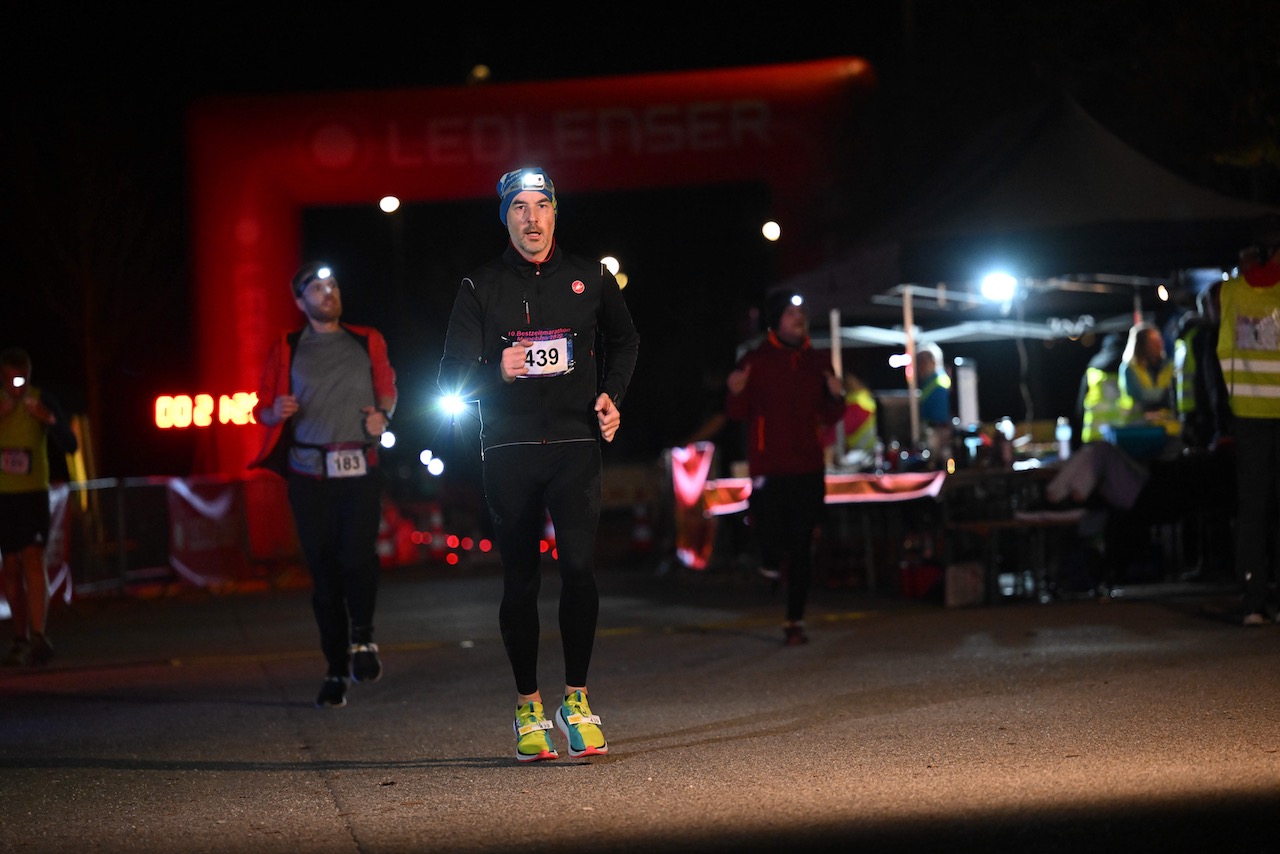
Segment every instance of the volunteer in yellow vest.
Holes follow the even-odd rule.
[[[1201,326],[1195,321],[1196,313],[1188,312],[1181,322],[1179,335],[1175,341],[1173,363],[1174,372],[1175,408],[1180,418],[1184,418],[1196,410],[1196,401],[1194,380],[1197,370],[1197,361],[1195,353],[1195,339],[1201,332]]]
[[[1121,390],[1120,369],[1123,356],[1122,343],[1125,337],[1117,331],[1104,336],[1100,350],[1090,361],[1082,378],[1077,407],[1080,414],[1080,439],[1082,443],[1103,441],[1102,427],[1106,425],[1117,426],[1130,422],[1133,405],[1132,399]]]
[[[1134,421],[1162,425],[1169,435],[1177,436],[1181,429],[1173,407],[1173,367],[1167,356],[1163,337],[1159,328],[1153,324],[1139,323],[1131,329],[1121,365],[1120,378],[1121,391],[1133,400]]]
[[[847,370],[843,378],[845,407],[841,426],[844,438],[844,445],[838,458],[842,462],[856,466],[864,466],[874,461],[876,444],[879,440],[875,400],[871,392],[860,379]],[[824,433],[824,444],[831,445],[836,441],[836,430],[830,427]]]
[[[952,416],[950,392],[951,386],[950,376],[945,372],[942,350],[936,343],[929,342],[918,345],[916,353],[916,382],[919,395],[919,415],[922,426],[950,425]]]
[[[11,612],[14,641],[2,664],[9,666],[43,665],[49,661],[54,650],[46,635],[49,593],[44,554],[50,531],[48,440],[51,436],[60,451],[74,454],[79,443],[56,401],[31,383],[32,363],[28,352],[18,348],[9,348],[0,353],[0,456],[0,552],[3,556],[3,589]]]
[[[1273,602],[1268,602],[1269,583],[1278,569],[1276,537],[1280,527],[1280,423],[1280,223],[1272,221],[1261,231],[1255,247],[1241,253],[1240,274],[1222,284],[1220,299],[1221,316],[1217,354],[1223,370],[1234,426],[1237,483],[1236,568],[1244,587],[1244,626],[1262,625],[1270,621]]]

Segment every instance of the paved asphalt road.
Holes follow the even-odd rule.
[[[601,570],[602,620],[590,688],[612,749],[607,757],[519,765],[513,758],[513,687],[496,628],[499,581],[493,569],[445,572],[422,567],[386,573],[377,627],[387,674],[377,684],[353,686],[346,709],[319,711],[311,705],[323,674],[306,589],[86,599],[55,609],[51,634],[58,651],[49,668],[0,670],[0,852],[197,852],[618,851],[1275,851],[1280,850],[1280,626],[1246,630],[1207,615],[1222,599],[1204,591],[1105,601],[1020,602],[961,609],[843,589],[814,591],[810,645],[791,649],[781,645],[779,596],[751,578],[620,568]],[[556,576],[545,573],[542,690],[553,696],[562,677],[554,616]]]

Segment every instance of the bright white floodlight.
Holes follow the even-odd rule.
[[[1010,274],[1003,272],[992,272],[983,277],[980,287],[983,297],[992,302],[1005,303],[1011,301],[1017,290],[1017,280]]]

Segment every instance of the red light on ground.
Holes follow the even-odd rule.
[[[446,539],[446,543],[448,548],[455,549],[459,547],[459,537],[456,535],[449,535]]]
[[[471,537],[463,537],[461,540],[461,545],[462,549],[470,551],[474,546],[474,542]]]
[[[446,563],[450,565],[457,565],[459,561],[459,556],[455,553],[449,553],[445,559]]]
[[[423,532],[418,531],[414,530],[410,535],[411,542],[415,544],[424,544],[424,536]]]
[[[486,553],[492,550],[492,543],[487,538],[479,540],[479,550]]]
[[[544,554],[548,552],[550,546],[547,540],[543,539],[539,542],[540,553]]]

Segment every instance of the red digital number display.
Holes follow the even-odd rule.
[[[252,413],[257,401],[256,392],[237,392],[230,395],[222,395],[218,397],[215,410],[215,398],[209,394],[184,395],[163,395],[156,398],[154,406],[154,422],[158,428],[165,429],[204,428],[212,425],[216,415],[217,423],[239,425],[256,423]]]

